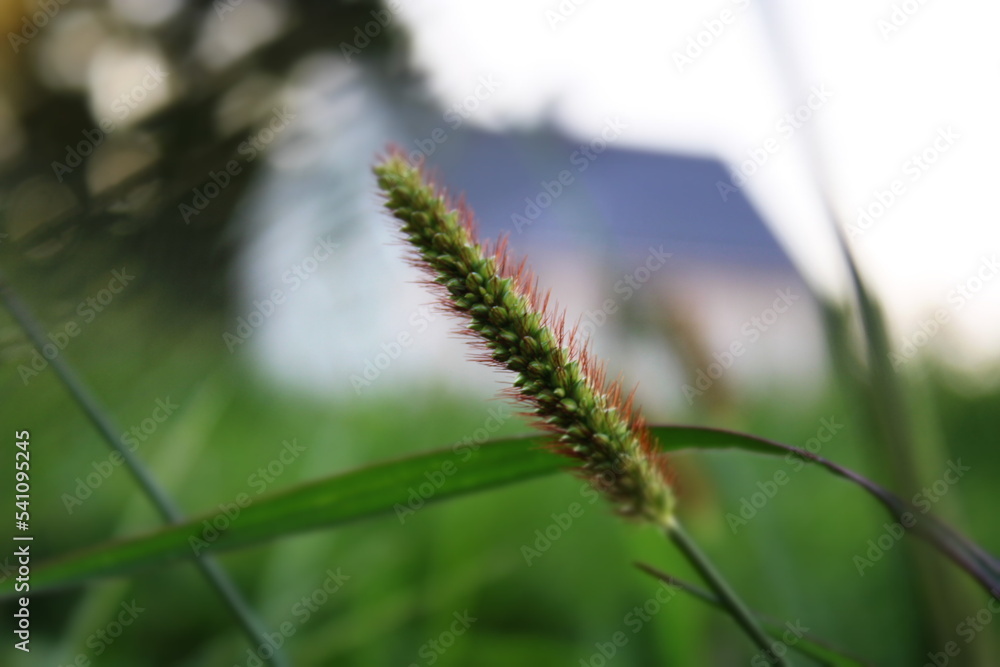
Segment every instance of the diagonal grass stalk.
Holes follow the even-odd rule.
[[[863,353],[867,366],[862,370],[866,381],[853,385],[867,395],[863,406],[872,435],[880,446],[875,452],[878,464],[893,479],[896,490],[906,495],[916,493],[920,487],[920,454],[912,410],[902,384],[891,365],[886,317],[860,270],[845,232],[844,217],[840,214],[834,195],[833,182],[817,125],[808,124],[803,133],[806,168],[829,225],[835,234],[839,250],[849,274],[853,303],[861,321]],[[910,552],[910,558],[919,576],[918,595],[923,614],[932,626],[934,636],[929,635],[928,648],[950,641],[952,619],[961,616],[962,610],[975,603],[958,585],[955,577],[919,552]],[[760,6],[774,61],[787,92],[798,92],[806,87],[801,62],[793,48],[792,35],[777,6]],[[927,451],[923,453],[926,460],[936,459],[935,464],[945,460],[943,444],[930,437],[926,437]],[[842,331],[831,334],[835,338],[845,337]],[[981,641],[972,648],[973,652],[981,650]],[[837,324],[834,320],[828,319],[827,324]]]
[[[823,667],[861,667],[865,664],[859,659],[850,655],[843,649],[832,645],[815,637],[811,632],[803,632],[796,643],[788,643],[788,648],[814,660]],[[645,563],[635,561],[636,568],[651,577],[683,591],[692,597],[718,609],[724,610],[724,606],[717,596],[709,591],[664,572]],[[775,641],[781,642],[787,625],[751,610]]]
[[[772,655],[771,649],[774,642],[768,636],[755,616],[707,556],[697,545],[682,527],[675,517],[671,518],[664,527],[665,534],[695,569],[703,580],[715,594],[718,601],[728,613],[760,650],[773,657],[772,664],[786,667],[789,663],[782,656]]]
[[[464,320],[464,331],[487,350],[485,361],[517,374],[509,393],[530,411],[538,426],[554,436],[550,448],[579,462],[575,471],[590,482],[622,516],[644,521],[662,529],[715,592],[737,624],[762,650],[769,651],[771,644],[762,628],[720,573],[683,530],[674,515],[674,497],[663,458],[657,454],[658,447],[640,415],[633,408],[632,394],[625,396],[620,382],[607,383],[603,368],[573,331],[567,332],[563,318],[549,311],[549,296],[539,294],[534,276],[508,256],[505,238],[494,245],[481,245],[476,236],[473,213],[463,204],[452,205],[446,193],[428,181],[419,165],[410,164],[401,153],[393,152],[374,168],[388,210],[401,222],[400,230],[412,249],[411,261],[426,273],[443,306]]]
[[[108,415],[108,411],[100,404],[61,353],[50,358],[46,356],[54,372],[98,432],[113,450],[121,456],[127,467],[166,523],[175,524],[183,523],[185,516],[135,454],[120,441],[116,434],[123,432]],[[271,646],[264,627],[242,596],[236,585],[212,556],[198,555],[195,559],[196,565],[230,611],[255,650],[262,646]],[[0,272],[0,300],[37,349],[41,355],[46,344],[45,332],[4,276]],[[277,667],[286,667],[290,664],[279,648],[274,650],[267,662]]]

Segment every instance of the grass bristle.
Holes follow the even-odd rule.
[[[517,373],[517,380],[505,393],[524,405],[539,427],[553,434],[551,448],[583,463],[576,469],[607,497],[621,514],[665,524],[672,514],[674,500],[665,463],[634,404],[635,390],[625,395],[621,378],[608,383],[604,366],[595,357],[576,327],[567,330],[565,314],[552,306],[550,291],[540,291],[537,278],[523,260],[516,262],[510,254],[506,235],[491,243],[481,243],[477,237],[474,213],[462,198],[454,201],[425,174],[423,166],[410,164],[400,151],[392,151],[374,168],[388,208],[401,223],[400,229],[410,247],[409,259],[429,276],[428,282],[444,308],[464,318],[463,333],[471,336],[485,353],[479,360]]]

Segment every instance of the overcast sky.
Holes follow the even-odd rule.
[[[409,0],[398,13],[413,35],[414,57],[443,105],[452,106],[472,94],[485,76],[499,82],[470,120],[496,129],[551,120],[582,141],[597,136],[609,117],[620,116],[629,124],[620,145],[719,156],[748,177],[734,177],[728,185],[743,189],[768,220],[809,281],[822,291],[843,295],[846,283],[810,172],[807,147],[816,146],[836,208],[852,227],[852,242],[861,263],[893,315],[895,343],[913,334],[921,319],[943,308],[947,313],[946,340],[962,341],[955,353],[965,365],[998,356],[1000,335],[1000,284],[989,260],[1000,250],[997,192],[1000,102],[997,86],[1000,58],[994,27],[1000,23],[1000,4],[983,0],[943,2],[845,0],[835,3],[760,2],[749,0],[666,2],[654,0],[508,0],[503,3],[471,3],[458,0]],[[788,41],[775,50],[775,34]],[[859,219],[859,208],[872,216]]]

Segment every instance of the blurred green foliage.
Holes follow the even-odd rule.
[[[285,647],[298,665],[402,665],[601,664],[598,651],[620,629],[630,640],[613,659],[617,665],[746,663],[754,651],[728,618],[678,594],[636,632],[634,609],[654,597],[658,584],[630,566],[640,559],[693,582],[697,580],[658,533],[620,521],[601,503],[589,505],[580,481],[565,474],[422,508],[403,523],[391,514],[332,531],[308,534],[220,557],[272,631],[288,621],[295,628]],[[271,387],[250,369],[247,357],[228,355],[219,337],[223,322],[203,315],[162,317],[154,291],[145,291],[115,305],[65,351],[124,428],[143,422],[161,398],[180,407],[136,450],[188,513],[207,511],[261,486],[254,474],[278,456],[284,440],[297,439],[307,450],[267,485],[266,491],[408,453],[450,445],[479,429],[494,403],[474,402],[434,385],[375,396],[324,400]],[[872,500],[851,486],[811,467],[793,472],[786,461],[741,454],[675,455],[682,517],[753,607],[777,619],[799,623],[876,664],[922,664],[922,633],[904,548],[892,548],[860,577],[852,559],[882,532],[886,517]],[[5,645],[3,665],[70,664],[79,654],[99,665],[247,665],[247,645],[224,609],[189,563],[34,599],[34,652],[29,658]],[[61,499],[109,453],[48,368],[25,387],[15,370],[29,352],[9,351],[2,375],[5,423],[32,431],[34,553],[40,558],[154,528],[158,521],[126,470],[117,469],[70,515]],[[950,454],[973,468],[950,492],[962,502],[971,535],[992,552],[1000,549],[1000,535],[989,509],[1000,462],[991,456],[991,434],[998,431],[997,392],[970,394],[933,368],[925,378]],[[742,398],[725,425],[801,446],[816,434],[824,417],[845,424],[820,453],[864,472],[868,443],[850,400],[832,388],[813,406],[777,392],[763,399]],[[734,534],[726,518],[780,469],[788,471],[790,481]],[[574,501],[586,511],[528,566],[522,551]],[[144,610],[110,647],[95,638],[131,599]],[[456,612],[477,620],[440,655],[428,644],[449,630]],[[350,578],[315,611],[301,601],[322,586],[328,571]],[[511,418],[497,435],[526,432],[526,424]],[[997,625],[975,638],[977,644],[995,643]],[[9,498],[10,480],[2,479],[0,493]]]

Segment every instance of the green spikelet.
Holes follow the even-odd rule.
[[[433,277],[447,306],[467,320],[468,330],[486,345],[489,360],[517,374],[511,393],[531,410],[539,425],[555,435],[553,449],[582,462],[580,470],[613,504],[620,514],[666,525],[673,513],[674,500],[663,463],[641,418],[633,412],[631,395],[624,398],[620,383],[606,383],[603,370],[566,330],[563,319],[548,312],[548,297],[541,298],[523,264],[515,267],[509,260],[504,239],[491,248],[476,241],[472,214],[464,205],[451,206],[445,194],[426,181],[420,169],[411,165],[400,154],[392,154],[374,168],[388,208],[401,223],[401,230],[414,250],[413,260]]]

